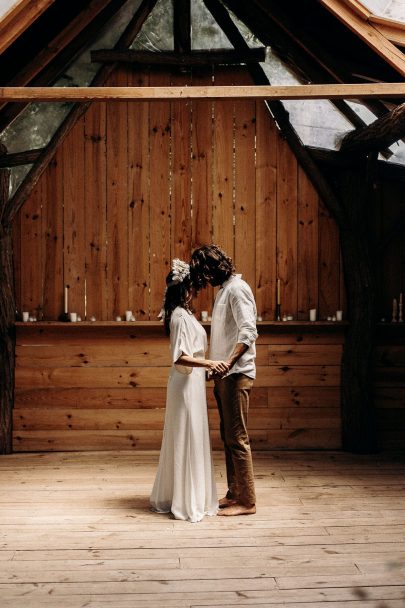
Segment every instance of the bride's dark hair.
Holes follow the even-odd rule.
[[[174,282],[175,278],[172,270],[166,277],[166,284],[167,286],[165,294],[163,306],[164,312],[164,325],[166,334],[170,336],[170,322],[172,314],[175,308],[179,306],[190,312],[191,294],[191,282],[189,274],[180,282]]]

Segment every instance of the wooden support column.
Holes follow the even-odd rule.
[[[342,449],[360,453],[368,453],[377,451],[376,418],[374,400],[374,365],[373,361],[377,315],[376,304],[376,280],[373,248],[370,237],[368,219],[373,202],[372,182],[375,175],[376,155],[372,155],[368,162],[364,156],[362,167],[356,170],[346,169],[341,176],[338,183],[340,198],[348,219],[345,226],[340,226],[340,236],[346,288],[349,323],[343,351],[341,394],[342,406]]]
[[[15,312],[14,279],[12,248],[12,234],[11,225],[4,217],[4,212],[8,198],[9,188],[9,169],[0,169],[0,274],[1,278],[0,285],[0,454],[7,454],[12,452],[12,414],[14,399],[15,347]],[[6,151],[5,147],[0,144],[0,157],[5,155]]]

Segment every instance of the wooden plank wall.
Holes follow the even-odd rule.
[[[318,307],[322,318],[331,315],[344,302],[337,228],[261,102],[225,100],[214,102],[197,100],[192,102],[132,102],[94,103],[63,143],[15,222],[16,265],[19,279],[17,292],[19,309],[30,311],[45,320],[55,320],[62,311],[64,284],[69,285],[69,308],[84,317],[94,315],[99,320],[112,320],[130,307],[139,320],[154,320],[161,306],[164,282],[172,257],[188,257],[193,247],[214,240],[230,254],[256,294],[259,314],[265,319],[274,319],[276,277],[281,277],[282,310],[299,319],[308,319],[308,308]],[[243,69],[223,69],[214,75],[206,71],[184,74],[157,71],[139,72],[121,67],[112,74],[110,84],[134,84],[249,83],[249,78]],[[213,292],[206,292],[197,303],[197,308],[211,311]]]
[[[99,327],[73,324],[54,326],[28,324],[18,326],[17,346],[16,397],[14,416],[14,447],[15,451],[111,449],[159,449],[164,421],[165,394],[170,362],[168,342],[160,326],[150,327],[120,325]],[[317,331],[311,327],[306,330],[261,325],[257,348],[257,379],[252,393],[249,426],[254,449],[291,448],[338,448],[340,444],[340,364],[343,336],[342,327],[335,326]],[[220,448],[219,421],[210,383],[207,388],[212,441],[214,448]]]
[[[16,220],[14,228],[17,303],[20,310],[29,310],[45,320],[56,320],[63,308],[63,286],[68,283],[70,309],[105,322],[131,308],[139,320],[154,320],[160,309],[165,277],[173,256],[188,258],[193,247],[213,240],[225,248],[252,287],[262,319],[274,320],[277,276],[281,279],[282,311],[304,321],[310,308],[317,308],[322,319],[345,304],[337,228],[261,101],[196,101],[188,102],[94,103],[63,143]],[[81,333],[21,333],[17,351],[15,450],[45,449],[158,448],[160,442],[168,361],[166,343],[161,334],[142,338],[142,348],[124,332],[81,328]],[[262,333],[258,347],[259,379],[254,392],[251,422],[253,444],[257,448],[334,448],[340,446],[339,369],[342,336],[307,334],[302,344],[294,333]],[[405,398],[402,349],[385,339],[378,361],[377,399],[383,446],[399,447]],[[226,84],[250,82],[243,69],[223,69],[215,74],[201,69],[190,74],[162,72],[158,70],[137,72],[121,67],[113,75],[109,84]],[[392,297],[404,289],[405,248],[400,238],[384,254],[384,262],[396,268],[395,273],[380,273],[385,295],[381,305],[388,310]],[[212,289],[203,292],[196,303],[196,310],[212,310]],[[381,205],[398,195],[395,185],[387,185],[381,195]],[[380,230],[388,231],[397,211],[391,203]],[[210,417],[213,429],[217,429],[216,413],[210,397]],[[218,447],[218,432],[214,430],[214,445]]]

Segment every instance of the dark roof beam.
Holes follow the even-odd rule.
[[[172,0],[173,4],[173,26],[174,48],[175,52],[183,53],[187,53],[191,51],[191,11],[190,0]]]
[[[8,202],[4,214],[7,221],[11,223],[15,216],[22,207],[38,181],[43,172],[47,167],[53,156],[58,146],[60,145],[77,122],[84,114],[90,106],[92,102],[88,102],[74,105],[47,145],[40,154],[37,161],[33,166],[13,196]],[[114,47],[118,50],[124,50],[130,47],[150,13],[156,4],[157,0],[143,0],[132,18]],[[90,86],[103,86],[110,75],[114,70],[115,64],[111,64],[100,67]]]
[[[229,64],[241,64],[256,63],[264,61],[266,56],[266,47],[261,47],[239,52],[227,49],[214,49],[205,51],[175,52],[170,52],[138,51],[130,49],[126,51],[104,50],[96,50],[91,52],[91,58],[92,62],[106,63],[116,62],[152,65],[183,66],[196,66]]]
[[[52,84],[61,76],[66,68],[83,49],[118,11],[122,7],[126,0],[96,0],[88,6],[49,44],[31,61],[8,82],[6,86],[44,86]],[[0,132],[21,114],[27,104],[22,103],[14,103],[12,104],[4,104],[0,111]],[[72,39],[72,29],[76,33]]]

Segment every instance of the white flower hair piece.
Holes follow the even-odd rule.
[[[187,263],[175,257],[172,262],[172,271],[173,275],[172,282],[175,284],[182,283],[185,278],[189,276],[190,272],[190,265]]]

